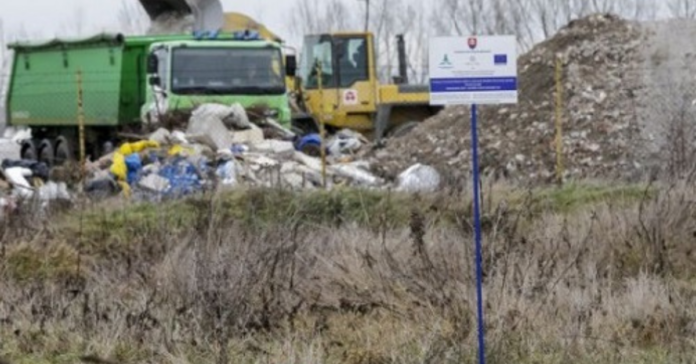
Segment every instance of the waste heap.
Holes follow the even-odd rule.
[[[561,54],[564,60],[562,78],[563,152],[562,156],[565,179],[598,178],[638,178],[643,168],[636,149],[642,145],[640,129],[635,114],[636,92],[641,86],[637,69],[640,64],[641,29],[639,25],[608,15],[594,15],[571,22],[551,38],[539,44],[518,59],[519,89],[519,104],[513,105],[480,106],[479,113],[480,163],[482,172],[523,184],[528,183],[534,185],[553,181],[556,167],[555,124],[555,69],[556,55]],[[447,108],[400,139],[390,140],[384,149],[367,153],[376,174],[389,180],[411,164],[419,162],[432,165],[447,179],[458,181],[469,178],[471,169],[470,140],[470,113],[468,107],[455,106]]]
[[[115,153],[104,157],[89,166],[92,176],[85,190],[90,193],[123,194],[145,199],[175,198],[206,190],[215,190],[245,186],[258,186],[291,189],[312,189],[322,187],[325,173],[328,187],[343,186],[381,187],[383,181],[369,173],[369,165],[352,160],[351,154],[362,147],[365,142],[358,134],[346,131],[337,134],[326,145],[327,164],[325,171],[319,158],[321,141],[317,135],[311,135],[300,138],[266,115],[265,110],[245,109],[238,105],[204,104],[193,110],[184,128],[160,128],[146,139],[123,144]]]
[[[82,182],[80,166],[76,164],[67,164],[50,169],[43,163],[24,160],[5,159],[0,169],[0,204],[5,213],[16,208],[20,201],[37,197],[45,203],[58,199],[70,201],[77,195],[72,191],[81,185],[87,196],[99,199],[121,196],[134,201],[159,201],[178,198],[206,191],[223,191],[229,189],[248,187],[264,187],[297,190],[323,188],[326,180],[326,188],[345,186],[365,188],[393,188],[404,191],[435,191],[440,185],[440,176],[433,168],[417,164],[404,171],[396,183],[388,183],[369,172],[371,165],[356,158],[368,142],[361,134],[348,130],[342,130],[327,139],[325,147],[326,165],[321,160],[321,137],[315,134],[299,137],[271,118],[263,108],[245,109],[240,105],[203,104],[189,112],[175,111],[163,118],[165,127],[160,127],[149,136],[133,137],[132,141],[122,143],[116,151],[86,164],[87,180]],[[15,144],[28,135],[18,135]]]

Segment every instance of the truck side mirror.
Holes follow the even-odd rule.
[[[157,73],[158,71],[158,60],[159,62],[157,55],[153,53],[152,53],[148,55],[147,64],[147,73]]]
[[[287,55],[285,59],[286,75],[291,77],[295,77],[296,76],[297,66],[297,60],[295,55]]]

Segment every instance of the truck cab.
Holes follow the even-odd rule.
[[[190,110],[203,103],[218,103],[228,105],[239,102],[244,108],[259,107],[265,110],[282,125],[290,127],[291,121],[291,113],[286,78],[295,76],[295,63],[284,58],[282,48],[278,43],[258,39],[242,40],[194,39],[156,42],[149,46],[147,61],[147,82],[146,99],[141,110],[141,118],[144,123],[151,123],[168,112],[178,110]]]

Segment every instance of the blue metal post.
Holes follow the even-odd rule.
[[[474,196],[474,211],[475,233],[477,282],[478,320],[479,354],[479,364],[485,364],[485,339],[483,313],[482,275],[482,237],[480,216],[479,185],[478,141],[477,128],[477,107],[474,103],[471,107],[471,126],[472,148],[472,160],[473,158],[472,168]]]

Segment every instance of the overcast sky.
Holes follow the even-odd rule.
[[[62,27],[74,20],[82,7],[83,16],[86,21],[86,30],[91,31],[113,30],[117,24],[117,14],[122,0],[0,0],[0,18],[4,23],[5,31],[9,34],[16,32],[23,26],[29,35],[39,35],[43,37],[52,37],[61,32]],[[263,23],[272,31],[281,36],[289,37],[287,24],[284,15],[289,13],[294,1],[260,0],[222,0],[225,11],[241,12]]]

